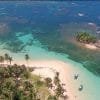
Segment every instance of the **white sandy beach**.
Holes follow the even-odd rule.
[[[85,44],[85,47],[89,49],[94,50],[98,49],[95,45],[89,44]]]
[[[69,97],[69,99],[67,100],[94,100],[96,99],[93,99],[97,97],[95,96],[99,94],[96,94],[97,88],[99,88],[100,78],[98,78],[89,72],[86,72],[87,70],[83,68],[81,67],[83,66],[77,67],[80,65],[76,64],[72,64],[68,62],[65,63],[65,62],[57,60],[38,60],[36,61],[31,61],[29,62],[29,66],[34,66],[38,68],[42,67],[41,68],[43,69],[38,69],[34,71],[33,70],[33,74],[42,75],[44,77],[51,77],[53,80],[53,78],[55,75],[53,71],[56,71],[60,73],[60,77],[61,83],[64,83],[65,84],[64,88],[68,91],[66,93]],[[78,89],[81,84],[84,86],[83,91],[78,91]],[[74,80],[74,76],[75,74],[79,74],[79,76],[78,80]],[[25,64],[24,60],[23,62],[16,62],[20,64]],[[93,86],[95,83],[96,85],[97,86]],[[99,81],[96,83],[97,79]]]
[[[55,73],[56,71],[60,73],[60,77],[59,77],[61,81],[61,83],[67,84],[63,87],[67,90],[67,93],[65,93],[69,96],[69,100],[74,100],[75,96],[74,97],[73,92],[70,87],[71,87],[71,84],[67,83],[70,82],[70,75],[67,74],[71,72],[71,68],[69,66],[71,65],[67,64],[66,64],[63,62],[55,60],[47,61],[49,60],[40,60],[38,61],[31,61],[29,62],[29,66],[34,66],[40,69],[35,69],[37,70],[33,71],[33,75],[34,74],[40,75],[44,77],[49,77],[53,79],[55,75],[54,71]],[[22,62],[19,62],[19,64],[22,64]]]
[[[69,97],[69,99],[67,100],[96,100],[94,99],[99,100],[100,98],[99,94],[100,84],[100,78],[94,75],[86,69],[80,64],[71,60],[64,55],[53,53],[55,52],[46,52],[45,50],[35,47],[37,48],[33,47],[35,48],[31,48],[29,52],[28,50],[29,57],[30,55],[29,66],[40,68],[40,67],[43,69],[38,69],[33,72],[34,74],[41,75],[45,77],[49,77],[53,78],[54,76],[54,72],[51,70],[55,70],[60,73],[60,78],[61,82],[65,84],[64,88],[67,90],[67,94]],[[22,65],[22,64],[26,64],[26,62],[24,58],[25,53],[13,53],[7,50],[1,49],[0,50],[0,54],[3,55],[6,53],[7,53],[14,58],[13,59],[12,64],[16,63]],[[82,83],[84,87],[82,91],[78,91],[78,89]],[[75,74],[79,74],[79,76],[78,80],[74,80],[74,76]],[[38,56],[44,58],[42,59],[34,59]],[[29,50],[29,47],[28,48]]]

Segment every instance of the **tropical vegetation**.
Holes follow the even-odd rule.
[[[82,43],[88,43],[86,44],[92,43],[96,43],[97,40],[95,36],[91,35],[90,33],[84,32],[78,32],[76,35],[76,40]]]
[[[57,72],[56,71],[54,79],[48,78],[50,77],[44,78],[43,77],[30,73],[33,72],[35,69],[35,67],[30,67],[23,65],[11,64],[11,62],[12,60],[9,60],[9,56],[12,59],[13,59],[12,57],[7,54],[3,55],[5,56],[0,56],[0,100],[67,100],[67,95],[63,94],[66,92],[63,87],[63,86],[60,81],[59,77],[59,73]],[[25,55],[25,59],[28,60],[29,60],[29,54]],[[7,62],[6,64],[3,62]]]

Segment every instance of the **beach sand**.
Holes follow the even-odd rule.
[[[85,47],[89,49],[94,50],[98,49],[95,45],[91,44],[85,44]]]
[[[71,66],[68,64],[64,64],[66,63],[56,60],[39,60],[37,61],[31,61],[29,62],[29,66],[31,66],[39,68],[40,69],[37,69],[31,73],[35,74],[40,75],[44,77],[49,77],[53,79],[55,75],[55,72],[59,72],[60,76],[59,74],[59,77],[61,81],[61,83],[64,83],[65,84],[64,88],[66,89],[67,93],[66,92],[67,96],[68,94],[69,100],[74,100],[75,97],[74,97],[72,89],[70,88],[71,86],[71,84],[67,83],[71,81],[70,80],[70,75],[67,74],[71,72],[71,68],[67,66]],[[19,64],[22,64],[22,62],[19,62]],[[74,77],[71,78],[72,80],[73,78]]]
[[[41,75],[41,76],[45,77],[49,77],[53,79],[55,75],[54,72],[55,71],[56,71],[60,73],[60,74],[59,78],[60,76],[61,83],[64,83],[65,84],[64,88],[67,90],[66,94],[67,94],[69,98],[68,100],[92,100],[99,99],[100,97],[97,96],[99,96],[99,92],[97,94],[97,91],[99,91],[100,86],[99,87],[100,82],[100,78],[97,77],[92,74],[93,73],[87,72],[87,70],[86,69],[82,67],[83,66],[77,67],[80,65],[72,62],[73,64],[69,63],[71,62],[66,62],[66,63],[62,61],[56,60],[38,60],[36,61],[29,61],[29,65],[31,68],[31,66],[39,68],[41,68],[34,71],[33,70],[33,74]],[[74,80],[74,76],[75,74],[79,74],[79,76],[78,80]],[[84,90],[80,91],[77,89],[79,88],[81,84],[82,84],[84,88],[82,89]],[[25,64],[25,61],[18,61],[17,63],[21,64]]]
[[[52,70],[56,71],[60,73],[60,77],[61,83],[63,83],[65,84],[64,88],[68,91],[66,92],[69,98],[68,100],[100,100],[99,90],[100,88],[100,78],[94,75],[82,66],[81,64],[74,61],[70,60],[67,56],[59,54],[47,52],[41,49],[38,49],[34,47],[35,48],[31,48],[28,54],[29,54],[30,58],[29,62],[28,62],[30,67],[35,67],[40,68],[41,66],[41,69],[33,71],[34,74],[40,75],[44,77],[51,77],[53,80],[54,74],[54,72]],[[0,47],[0,54],[3,55],[6,53],[7,53],[13,57],[12,65],[13,64],[20,64],[20,65],[24,64],[28,65],[27,64],[24,58],[25,53],[13,53],[7,50],[1,49]],[[79,74],[79,78],[76,80],[74,80],[74,76],[75,74]],[[83,87],[83,89],[84,90],[80,91],[78,89],[82,83]],[[36,59],[34,58],[37,53],[38,57],[40,54],[40,58],[43,58],[41,59]],[[50,60],[49,58],[50,56]]]

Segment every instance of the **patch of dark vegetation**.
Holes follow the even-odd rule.
[[[9,65],[6,67],[0,67],[0,99],[3,100],[34,100],[32,99],[36,100],[40,100],[38,95],[37,92],[35,85],[37,85],[33,82],[32,82],[30,70],[30,68],[26,68],[24,65],[20,66],[19,66],[15,64],[16,65]],[[38,79],[37,80],[38,82]]]
[[[59,78],[59,74],[56,74],[55,78],[54,76],[54,85],[53,87],[52,80],[52,79],[48,77],[43,80],[44,79],[40,80],[42,79],[38,76],[30,74],[32,73],[30,72],[34,71],[34,67],[29,67],[31,68],[24,66],[26,65],[20,65],[22,66],[15,64],[13,65],[3,65],[1,66],[0,64],[0,99],[3,100],[12,100],[10,99],[15,100],[44,100],[43,98],[47,98],[46,100],[52,100],[52,98],[56,98],[53,100],[60,100],[58,99],[62,98],[61,100],[65,99],[67,97],[68,99],[68,96],[63,94],[65,93],[65,91],[60,82]],[[54,95],[50,94],[48,89],[54,87],[54,86],[56,87],[54,91]],[[40,90],[43,89],[45,90]],[[43,94],[41,93],[44,92]],[[48,95],[47,93],[48,91]]]
[[[89,33],[85,32],[78,32],[76,35],[76,40],[82,43],[88,43],[86,44],[92,43],[96,43],[97,42],[97,38]]]
[[[67,96],[68,99],[68,96],[66,95],[65,94],[66,91],[63,86],[59,78],[59,74],[58,72],[54,72],[55,76],[54,79],[52,79],[48,77],[44,78],[43,77],[30,73],[32,72],[37,68],[35,67],[29,67],[28,65],[28,61],[30,58],[28,54],[25,55],[25,59],[27,63],[27,66],[23,65],[18,65],[16,64],[12,65],[13,58],[6,53],[4,56],[0,56],[0,87],[0,100],[52,100],[52,98],[56,98],[53,100],[65,100]],[[55,92],[52,95],[51,90]],[[5,60],[7,64],[4,64]]]

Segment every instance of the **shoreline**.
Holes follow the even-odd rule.
[[[79,63],[76,62],[69,59],[70,58],[62,59],[63,60],[55,58],[49,59],[36,59],[30,58],[29,62],[28,63],[30,67],[35,67],[39,68],[41,67],[42,69],[37,70],[33,72],[33,74],[42,75],[44,77],[48,77],[52,78],[54,77],[54,73],[52,73],[51,69],[56,70],[58,73],[59,71],[60,76],[59,77],[61,81],[61,83],[66,84],[64,87],[64,90],[65,88],[67,92],[65,92],[68,96],[69,97],[68,100],[89,100],[91,98],[92,98],[91,100],[94,100],[96,98],[100,99],[99,94],[100,82],[100,78],[98,77],[97,77],[90,72]],[[1,49],[1,53],[3,56],[6,52],[7,53],[13,57],[13,59],[12,64],[16,64],[15,63],[19,65],[23,65],[23,64],[27,66],[27,64],[24,57],[26,55],[23,53],[12,53],[7,50],[3,50],[3,52]],[[83,87],[84,85],[84,89],[81,91],[78,90],[78,89],[82,83]],[[79,78],[76,80],[74,80],[74,76],[75,74],[79,74]],[[29,52],[30,57],[34,56]],[[92,92],[92,96],[91,94]]]
[[[71,85],[72,84],[68,85],[68,82],[70,82],[70,78],[68,74],[69,73],[71,72],[71,68],[69,67],[72,65],[68,64],[67,64],[61,61],[57,60],[38,60],[36,61],[29,61],[29,67],[35,67],[36,69],[31,73],[34,74],[39,75],[46,78],[47,77],[51,77],[49,78],[53,79],[55,75],[55,72],[59,72],[59,76],[61,83],[61,84],[65,84],[64,88],[67,92],[64,93],[67,94],[69,99],[67,100],[74,100],[75,98],[74,93],[72,89]],[[20,61],[16,62],[17,63],[17,64],[22,65],[23,64],[27,66],[24,61],[18,62]],[[13,63],[11,64],[14,64],[15,62]]]
[[[68,95],[68,100],[86,100],[92,97],[91,92],[93,93],[94,92],[96,88],[95,85],[93,88],[94,80],[95,82],[94,78],[95,79],[97,80],[95,76],[93,78],[93,74],[90,72],[86,73],[88,72],[86,72],[87,70],[83,68],[84,69],[80,68],[83,66],[79,66],[78,68],[78,64],[71,64],[71,62],[66,62],[66,63],[62,61],[58,60],[38,60],[34,61],[30,60],[29,63],[29,67],[35,67],[40,69],[37,69],[31,73],[45,77],[51,77],[49,78],[53,79],[55,75],[53,71],[51,70],[57,71],[55,72],[59,72],[59,77],[62,84],[65,84],[64,88],[67,92],[64,93]],[[86,88],[82,90],[84,91],[79,91],[78,89],[81,84],[84,84],[82,85]],[[19,62],[15,62],[20,65],[25,64],[26,66],[25,61],[17,61]],[[75,74],[79,74],[79,76],[78,80],[74,80],[74,76]],[[95,98],[96,94],[94,94],[93,98],[94,98]],[[97,85],[98,87],[98,83],[100,83],[99,79]],[[87,86],[87,82],[89,85],[91,86]],[[89,77],[86,76],[89,75]],[[92,84],[90,83],[93,82]],[[89,96],[86,95],[88,94]],[[94,100],[94,99],[91,99],[93,100]]]
[[[92,50],[96,50],[100,48],[97,47],[93,44],[84,44],[85,47]]]

